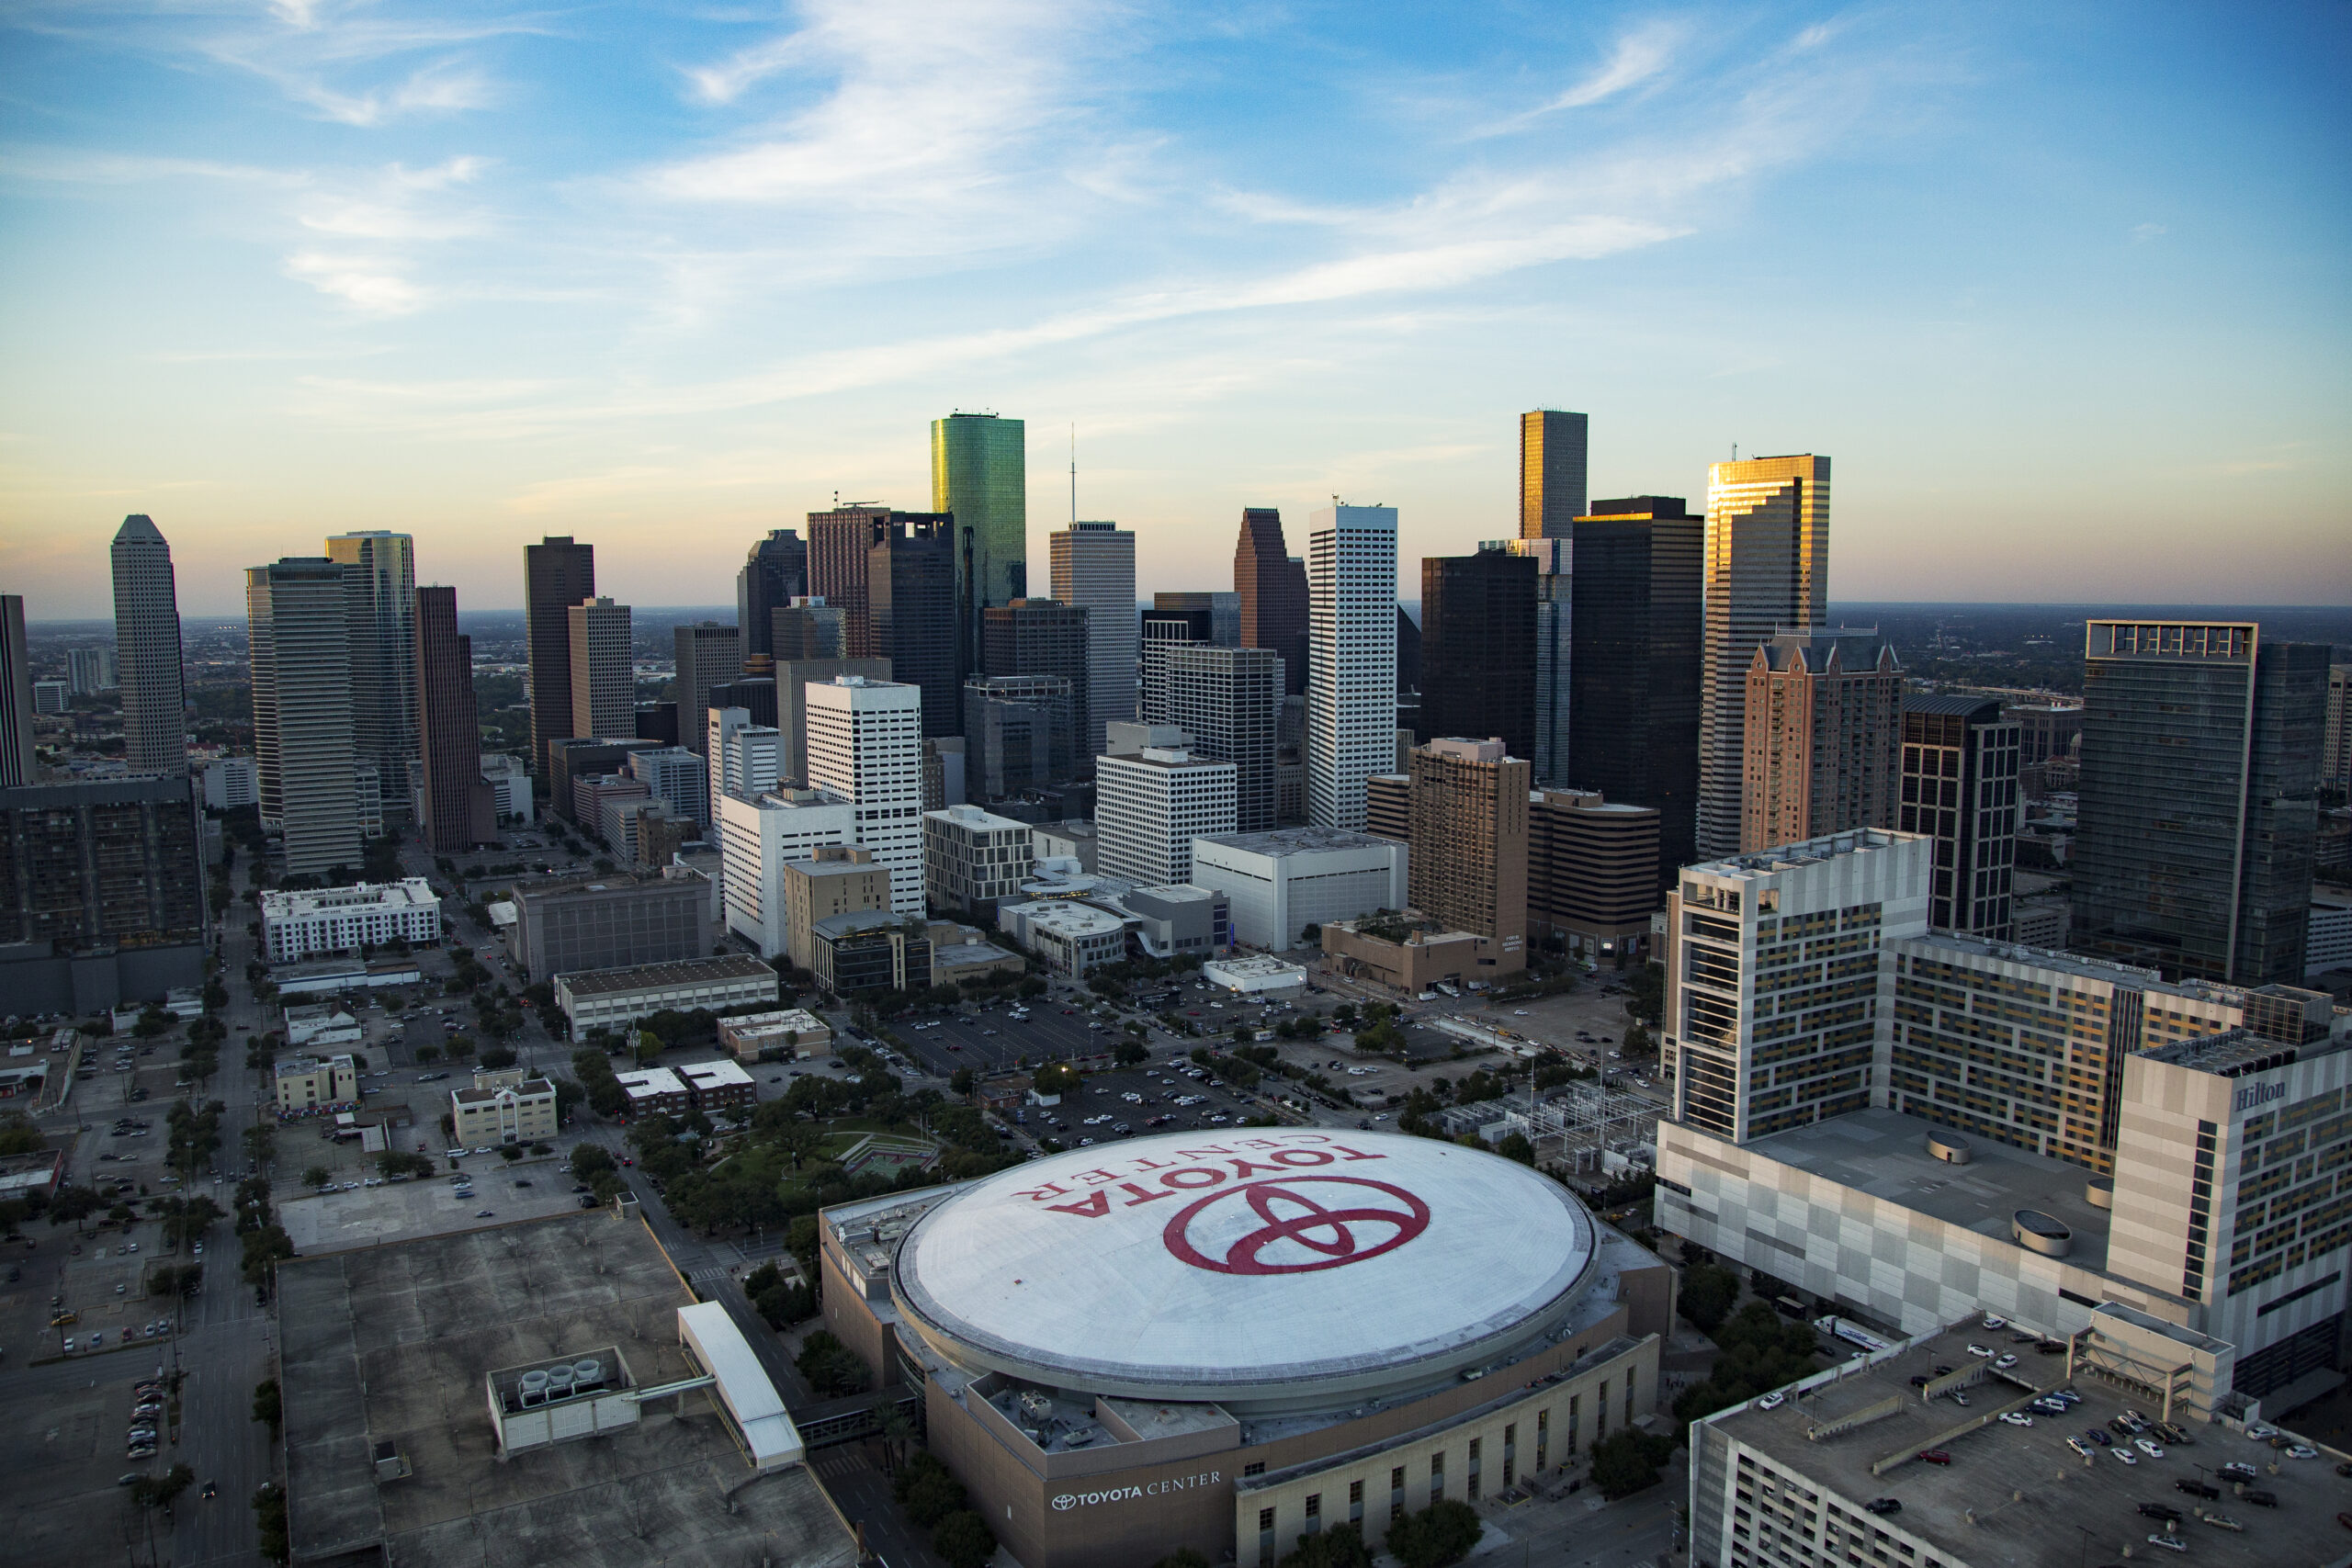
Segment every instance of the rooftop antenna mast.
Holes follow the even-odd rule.
[[[1073,527],[1078,520],[1077,499],[1077,469],[1075,460],[1075,427],[1073,422],[1070,427],[1070,520]]]

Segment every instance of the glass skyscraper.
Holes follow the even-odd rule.
[[[995,415],[959,412],[933,423],[933,512],[954,513],[956,527],[956,581],[960,615],[958,670],[967,671],[979,668],[984,611],[1027,596],[1025,542],[1025,423]]]

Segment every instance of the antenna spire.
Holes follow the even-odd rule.
[[[1077,468],[1075,459],[1075,426],[1073,421],[1070,427],[1070,520],[1073,527],[1078,519],[1077,500]]]

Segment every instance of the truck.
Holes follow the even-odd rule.
[[[1893,1342],[1850,1321],[1836,1315],[1829,1315],[1815,1319],[1813,1324],[1816,1330],[1834,1338],[1858,1347],[1866,1353],[1874,1353],[1891,1348]]]

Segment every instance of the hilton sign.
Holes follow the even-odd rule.
[[[2256,1083],[2241,1088],[2234,1092],[2233,1112],[2244,1112],[2260,1105],[2286,1098],[2287,1090],[2284,1085],[2274,1083]]]

